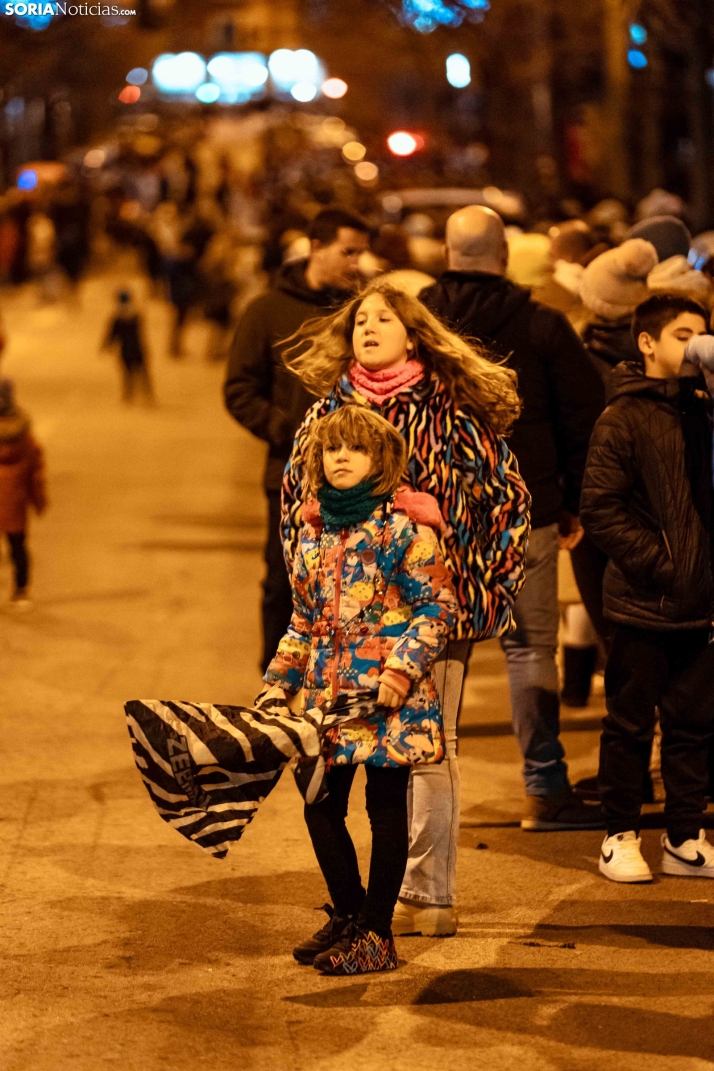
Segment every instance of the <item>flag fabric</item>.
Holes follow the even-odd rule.
[[[375,713],[374,696],[358,695],[342,696],[326,711],[314,708],[299,716],[292,714],[283,695],[272,689],[251,707],[233,706],[165,700],[132,700],[124,706],[137,769],[161,818],[188,839],[212,855],[222,859],[243,834],[261,804],[276,785],[287,763],[296,758],[295,777],[299,790],[309,805],[326,797],[323,743],[325,732],[343,722]]]

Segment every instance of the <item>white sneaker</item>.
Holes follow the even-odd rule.
[[[684,842],[676,848],[672,846],[666,834],[662,836],[663,855],[662,868],[663,873],[670,875],[705,878],[714,878],[714,848],[706,839],[705,830],[701,828],[698,839],[691,839]]]
[[[633,830],[606,837],[603,842],[599,862],[599,870],[604,876],[613,881],[623,883],[643,883],[652,881],[652,874],[640,851],[641,840]]]
[[[447,906],[420,904],[400,898],[395,907],[392,923],[392,932],[394,936],[407,936],[444,937],[453,936],[457,931],[458,921],[454,908]]]

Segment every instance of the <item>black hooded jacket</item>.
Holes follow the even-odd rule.
[[[532,521],[534,529],[557,522],[563,507],[576,516],[579,511],[580,491],[591,431],[604,406],[604,389],[577,335],[561,312],[537,304],[524,289],[493,273],[446,271],[438,282],[419,295],[425,305],[462,335],[480,340],[505,359],[518,374],[518,388],[524,404],[522,413],[515,425],[509,441],[533,500]]]
[[[264,483],[267,490],[280,490],[285,466],[289,458],[295,434],[314,398],[285,366],[282,359],[285,341],[307,320],[324,315],[341,305],[351,296],[348,292],[332,289],[312,290],[305,280],[306,260],[286,265],[281,271],[275,287],[255,299],[246,309],[237,327],[232,346],[224,389],[225,404],[234,418],[252,433],[270,445]]]
[[[623,362],[610,375],[610,403],[595,426],[591,441],[582,493],[581,518],[587,533],[609,558],[603,588],[605,616],[620,624],[655,630],[704,628],[714,621],[714,579],[712,573],[712,405],[702,379],[659,380],[646,377],[637,365]]]

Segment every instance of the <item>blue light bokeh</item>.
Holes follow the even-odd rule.
[[[485,13],[490,7],[490,0],[402,0],[402,20],[420,33],[430,33],[439,26],[458,27],[466,20],[478,22],[482,21]]]
[[[627,59],[630,66],[634,69],[640,70],[646,68],[648,65],[648,60],[644,53],[638,49],[630,49],[627,53]]]
[[[32,169],[26,169],[21,171],[17,180],[17,187],[22,190],[28,191],[33,190],[38,186],[38,177],[36,171]]]

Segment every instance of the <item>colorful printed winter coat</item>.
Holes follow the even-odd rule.
[[[504,439],[457,407],[440,381],[433,375],[404,390],[381,406],[370,405],[398,429],[408,443],[408,473],[414,489],[436,497],[444,522],[439,538],[442,555],[452,575],[460,608],[458,622],[452,638],[486,639],[513,631],[512,607],[524,581],[525,556],[530,525],[530,497],[513,454]],[[344,375],[332,393],[312,406],[298,432],[284,478],[282,525],[285,554],[290,567],[299,542],[305,450],[311,422],[348,403],[371,405],[358,392],[348,377]]]
[[[403,706],[397,710],[378,706],[377,713],[329,731],[328,765],[362,763],[384,766],[440,762],[444,753],[442,717],[431,668],[456,624],[458,608],[451,578],[442,558],[434,526],[441,521],[438,505],[430,496],[404,489],[378,509],[365,523],[338,533],[323,531],[316,500],[308,501],[292,574],[294,608],[291,623],[264,678],[294,694],[303,686],[303,708],[325,707],[339,694],[361,692],[374,698],[382,671],[395,670],[397,678],[412,684]]]

